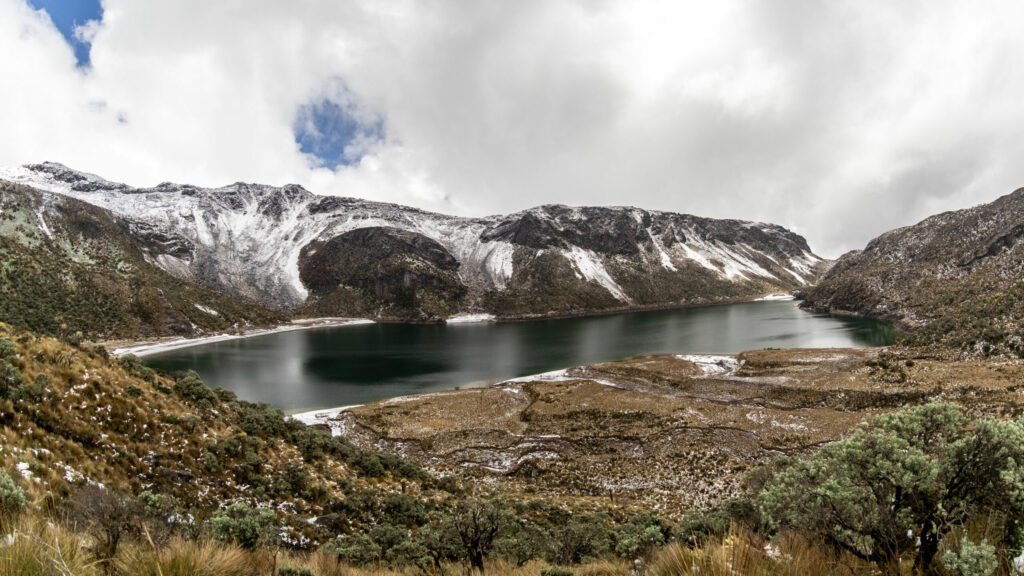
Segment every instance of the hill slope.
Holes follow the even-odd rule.
[[[910,338],[913,343],[934,343],[959,347],[981,353],[1004,352],[1018,355],[1024,352],[1021,330],[1024,319],[1024,217],[1024,188],[984,205],[935,215],[915,225],[891,231],[871,241],[864,250],[843,255],[806,296],[805,307],[821,311],[844,312],[893,320],[912,330]]]
[[[0,171],[0,177],[83,200],[145,225],[175,241],[164,251],[154,246],[151,261],[176,277],[281,309],[298,309],[301,314],[342,316],[365,315],[385,319],[431,321],[459,312],[487,312],[503,318],[723,301],[797,288],[815,281],[820,263],[803,238],[777,225],[731,220],[718,220],[631,208],[581,208],[544,206],[505,216],[461,218],[350,198],[317,196],[296,185],[280,187],[240,183],[215,189],[167,183],[139,190],[50,162]],[[375,234],[354,231],[375,228]]]
[[[178,253],[182,248],[179,238],[156,231],[147,225],[116,216],[106,210],[71,198],[0,181],[0,320],[46,334],[57,335],[80,331],[92,338],[134,338],[164,335],[191,335],[283,321],[285,316],[250,301],[234,298],[179,279],[154,264],[152,254]]]

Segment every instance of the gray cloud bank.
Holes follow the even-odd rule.
[[[169,180],[217,186],[238,180],[301,184],[319,193],[357,196],[470,215],[512,211],[543,203],[622,205],[777,222],[806,235],[817,252],[833,257],[892,227],[910,224],[932,213],[986,202],[1024,184],[1024,105],[1024,37],[1017,28],[1024,19],[1024,2],[740,0],[713,2],[582,0],[333,2],[104,0],[104,21],[86,30],[93,43],[90,70],[77,69],[72,51],[48,19],[21,0],[0,0],[0,164],[15,164],[49,159],[141,186]],[[334,169],[325,168],[298,147],[293,130],[300,107],[326,98],[384,122],[384,139],[359,143],[361,161]]]

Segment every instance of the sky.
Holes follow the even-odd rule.
[[[830,258],[862,246],[875,235],[939,212],[987,202],[1024,185],[1024,34],[1024,3],[1014,0],[722,0],[714,2],[635,0],[391,0],[220,0],[0,0],[0,166],[49,160],[141,187],[168,181],[217,186],[239,181],[302,185],[314,192],[396,202],[447,213],[472,216],[511,212],[540,204],[621,205],[778,223],[806,236],[815,252]]]

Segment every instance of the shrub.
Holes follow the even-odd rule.
[[[243,502],[237,502],[217,512],[211,520],[211,531],[214,538],[221,541],[234,543],[245,549],[252,550],[260,546],[272,543],[276,540],[275,533],[275,514],[273,510],[266,508],[254,508]]]
[[[138,357],[134,355],[129,354],[119,358],[118,361],[123,368],[131,375],[140,378],[149,383],[154,383],[158,375],[154,370],[145,365],[143,361]]]
[[[605,518],[591,516],[573,519],[556,530],[553,535],[555,542],[553,559],[556,563],[565,565],[578,564],[591,559],[597,558],[609,552],[612,542],[612,533],[608,526]]]
[[[238,421],[238,427],[248,434],[264,438],[275,438],[283,436],[286,429],[286,424],[283,414],[278,410],[266,404],[255,404],[240,402],[238,405],[241,411]]]
[[[386,519],[393,524],[411,527],[422,525],[427,521],[427,510],[425,504],[419,499],[411,495],[402,493],[389,493],[384,498],[382,504],[382,511]]]
[[[381,547],[368,536],[360,533],[349,535],[343,535],[323,545],[320,550],[321,552],[335,557],[341,561],[356,565],[363,565],[378,561],[381,557],[382,553]]]
[[[0,360],[0,398],[11,396],[11,391],[20,385],[23,377],[17,366],[10,362],[5,360]]]
[[[45,398],[50,389],[50,377],[40,372],[31,383],[26,383],[15,389],[11,395],[13,399],[31,402],[40,402]]]
[[[959,551],[947,550],[942,557],[942,564],[949,573],[954,576],[992,576],[998,567],[998,559],[995,548],[985,540],[976,544],[965,538],[961,540]]]
[[[142,506],[138,501],[106,489],[91,485],[87,485],[80,488],[74,493],[70,502],[69,519],[77,526],[86,530],[95,540],[94,554],[101,560],[108,560],[116,555],[122,540],[139,532],[142,520]]]
[[[9,361],[17,359],[17,351],[13,342],[7,338],[0,338],[0,360],[5,360]]]
[[[633,559],[644,557],[656,548],[665,544],[666,540],[665,534],[661,526],[654,523],[630,523],[616,529],[615,540],[615,553],[622,558]]]
[[[194,371],[190,371],[176,380],[173,387],[174,392],[184,400],[202,408],[211,408],[218,403],[218,398],[215,392],[208,387]]]
[[[771,527],[788,528],[877,565],[890,565],[907,553],[916,554],[917,569],[930,571],[944,536],[971,518],[989,514],[1003,519],[1003,542],[1010,550],[1018,550],[1024,515],[1024,468],[1017,463],[1024,462],[1024,420],[1012,422],[982,418],[970,424],[956,405],[936,403],[898,411],[869,421],[843,440],[832,443],[805,460],[784,460],[781,471],[767,482],[758,499]]]
[[[0,469],[0,518],[7,517],[11,517],[21,513],[28,505],[27,497],[23,491],[6,471]]]

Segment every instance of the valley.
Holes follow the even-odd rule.
[[[758,350],[728,356],[654,355],[577,367],[548,374],[520,378],[485,388],[403,397],[306,418],[366,448],[393,452],[443,475],[474,478],[514,492],[562,498],[585,496],[613,503],[637,505],[678,521],[695,512],[708,510],[746,493],[745,482],[751,473],[782,455],[801,456],[843,436],[864,419],[911,405],[939,401],[959,403],[973,416],[1020,417],[1024,406],[1024,363],[1017,361],[959,361],[906,349],[828,349]]]
[[[976,208],[944,214],[887,234],[831,263],[814,255],[803,238],[775,225],[624,208],[544,206],[505,216],[462,218],[352,199],[316,196],[300,188],[237,184],[217,189],[171,184],[140,190],[48,163],[3,170],[0,186],[0,290],[0,420],[4,442],[0,457],[0,497],[41,503],[58,493],[62,514],[85,514],[83,500],[111,498],[126,511],[138,497],[150,508],[132,512],[131,530],[163,533],[173,545],[244,546],[247,566],[264,566],[266,551],[284,549],[289,562],[324,571],[366,568],[441,571],[452,562],[483,562],[464,537],[466,526],[490,516],[499,541],[487,553],[488,561],[604,567],[619,575],[646,561],[657,575],[674,555],[712,555],[725,546],[753,548],[766,570],[823,564],[817,555],[789,562],[762,552],[774,545],[796,552],[810,522],[771,498],[817,493],[819,481],[785,493],[807,463],[845,453],[882,428],[903,449],[883,449],[872,462],[918,450],[904,433],[926,417],[928,426],[955,426],[956,448],[927,458],[985,458],[1013,450],[970,444],[986,426],[1014,426],[1022,414],[1021,301],[1020,191]],[[880,562],[836,535],[816,533],[855,574],[870,574]],[[971,513],[1005,532],[1013,521],[978,503]],[[17,529],[47,533],[79,529],[29,519]],[[258,544],[220,528],[262,523]],[[1010,482],[1012,469],[987,484]]]

